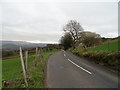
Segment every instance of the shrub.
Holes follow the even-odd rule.
[[[105,59],[107,60],[107,64],[111,66],[115,66],[120,65],[119,58],[120,60],[120,52],[112,52],[108,54]]]

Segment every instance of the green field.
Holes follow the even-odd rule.
[[[2,80],[9,81],[13,81],[18,80],[23,78],[22,69],[20,58],[18,57],[19,58],[14,58],[2,60]],[[15,83],[14,85],[15,82],[12,83],[12,85],[9,85],[8,88],[23,87],[20,85],[22,85],[20,81],[17,81],[16,85]],[[35,59],[34,60],[35,56],[36,55],[30,55],[28,58],[28,67],[30,67],[30,66],[33,62]],[[3,86],[5,89],[4,85]]]
[[[88,50],[94,50],[101,51],[99,50],[110,51],[120,51],[120,45],[119,47],[120,43],[120,40],[111,40],[113,41],[109,41],[103,44],[104,45],[97,46],[93,48],[89,48]]]
[[[14,58],[2,60],[2,79],[6,80],[10,80],[21,77],[21,72],[22,70],[20,58],[18,57],[19,58]],[[28,65],[32,64],[32,63],[34,59],[34,55],[32,55],[28,57],[28,61],[29,59],[28,64]]]
[[[54,53],[55,51],[56,53],[56,50],[52,50],[50,51],[46,51],[42,52],[41,57],[42,58],[38,58],[40,59],[35,60],[35,55],[29,55],[28,60],[28,77],[30,77],[30,80],[28,80],[28,87],[31,88],[40,88],[44,87],[43,85],[44,73],[45,63],[50,55]],[[22,87],[22,89],[25,85],[24,84],[22,70],[20,58],[18,57],[19,58],[14,58],[2,60],[2,80],[10,81],[14,80],[12,81],[15,81],[13,84],[8,86],[7,88],[15,88]],[[16,83],[15,79],[16,80],[18,79],[22,79],[21,81],[17,81]],[[37,66],[36,66],[33,64],[37,63]],[[4,87],[4,84],[3,87],[5,88],[7,87]]]

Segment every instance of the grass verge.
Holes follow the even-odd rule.
[[[72,49],[74,50],[70,50],[70,51],[78,56],[86,58],[91,61],[94,61],[95,63],[103,65],[113,69],[117,71],[120,71],[119,67],[120,69],[120,61],[119,63],[120,56],[120,52],[116,51],[112,52],[113,51],[96,51],[98,50],[94,51],[96,50],[92,51],[94,50],[90,50],[76,49]]]
[[[44,88],[44,81],[45,77],[45,73],[44,69],[45,71],[45,66],[47,59],[48,61],[49,56],[56,52],[56,50],[52,50],[54,51],[43,52],[41,58],[37,60],[33,63],[31,68],[29,68],[29,75],[31,79],[29,82],[29,88]]]

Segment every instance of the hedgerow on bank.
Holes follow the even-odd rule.
[[[81,57],[87,58],[88,60],[93,61],[96,63],[104,65],[112,68],[113,69],[120,71],[120,70],[118,70],[120,67],[120,60],[119,62],[120,56],[120,52],[118,51],[113,51],[115,52],[109,51],[99,51],[91,50],[77,49],[70,49],[71,52]]]

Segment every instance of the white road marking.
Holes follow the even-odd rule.
[[[75,63],[69,59],[67,60],[69,61],[76,66],[81,69],[90,74],[93,74],[91,72],[83,68]]]
[[[66,56],[65,53],[64,56]]]

